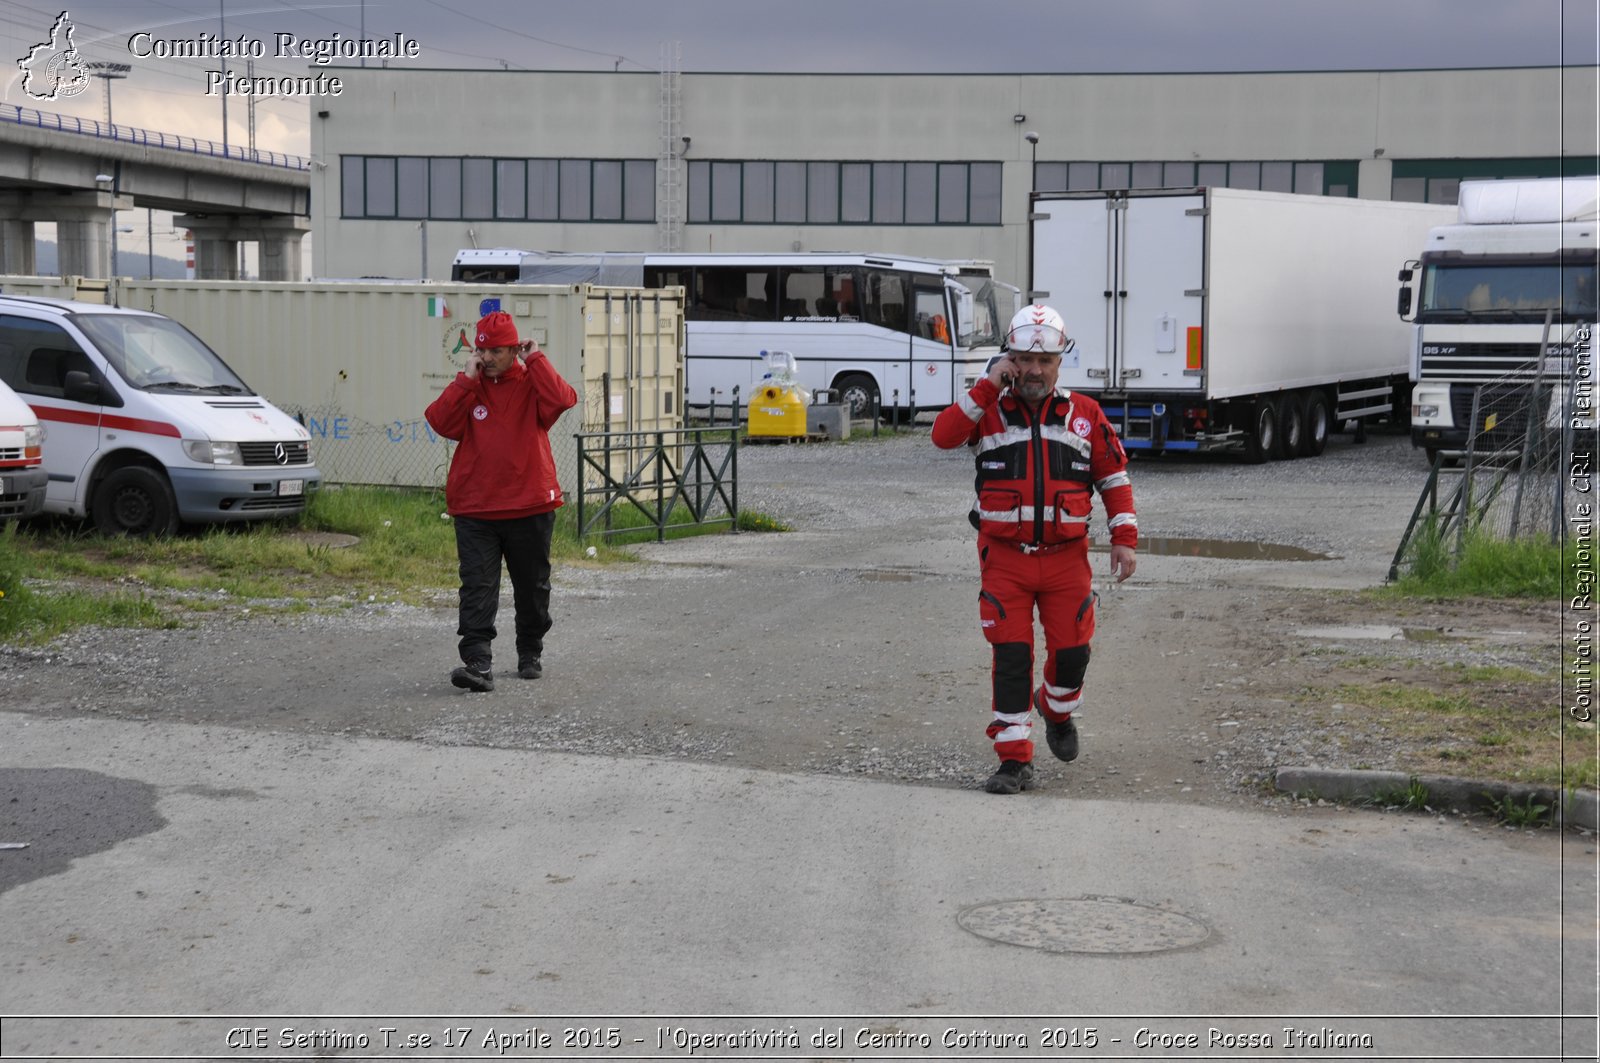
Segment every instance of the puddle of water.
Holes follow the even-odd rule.
[[[1240,560],[1289,561],[1319,561],[1337,559],[1332,556],[1282,544],[1175,537],[1140,537],[1138,551],[1141,556],[1152,555],[1203,557]],[[1109,543],[1092,545],[1091,550],[1098,552],[1109,552]]]

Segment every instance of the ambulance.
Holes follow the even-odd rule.
[[[213,351],[180,324],[162,315],[105,305],[45,298],[0,295],[0,380],[29,404],[43,429],[44,512],[92,521],[105,535],[169,535],[183,523],[205,524],[300,516],[321,483],[307,429],[251,389]]]

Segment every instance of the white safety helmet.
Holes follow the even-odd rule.
[[[1006,336],[1006,348],[1011,351],[1038,351],[1045,354],[1060,355],[1071,349],[1075,342],[1066,336],[1064,321],[1059,313],[1051,307],[1037,303],[1023,308],[1011,320]]]

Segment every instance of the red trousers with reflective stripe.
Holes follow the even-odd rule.
[[[1087,538],[1053,554],[1030,554],[980,535],[980,623],[986,639],[994,649],[992,719],[986,731],[1000,760],[1032,761],[1031,712],[1036,706],[1045,718],[1059,723],[1069,717],[1081,694],[1081,677],[1074,689],[1057,686],[1060,651],[1089,645],[1094,632],[1094,596]],[[1035,610],[1044,629],[1047,652],[1043,673],[1044,686],[1036,696],[1032,684]]]

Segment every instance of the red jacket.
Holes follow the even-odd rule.
[[[556,372],[543,352],[534,352],[525,363],[517,360],[503,375],[492,379],[480,373],[475,380],[460,372],[425,411],[426,420],[439,435],[458,442],[448,473],[446,492],[447,508],[452,515],[492,519],[510,519],[551,511],[564,504],[547,433],[563,413],[578,402],[575,390]]]
[[[975,449],[977,498],[970,519],[984,536],[1021,545],[1045,545],[1082,539],[1086,534],[1093,490],[1101,494],[1113,544],[1137,546],[1137,525],[1125,454],[1115,431],[1096,401],[1082,395],[1060,390],[1047,398],[1037,413],[1009,391],[1003,393],[985,377],[967,394],[939,414],[932,429],[932,441],[945,450],[968,444]]]

